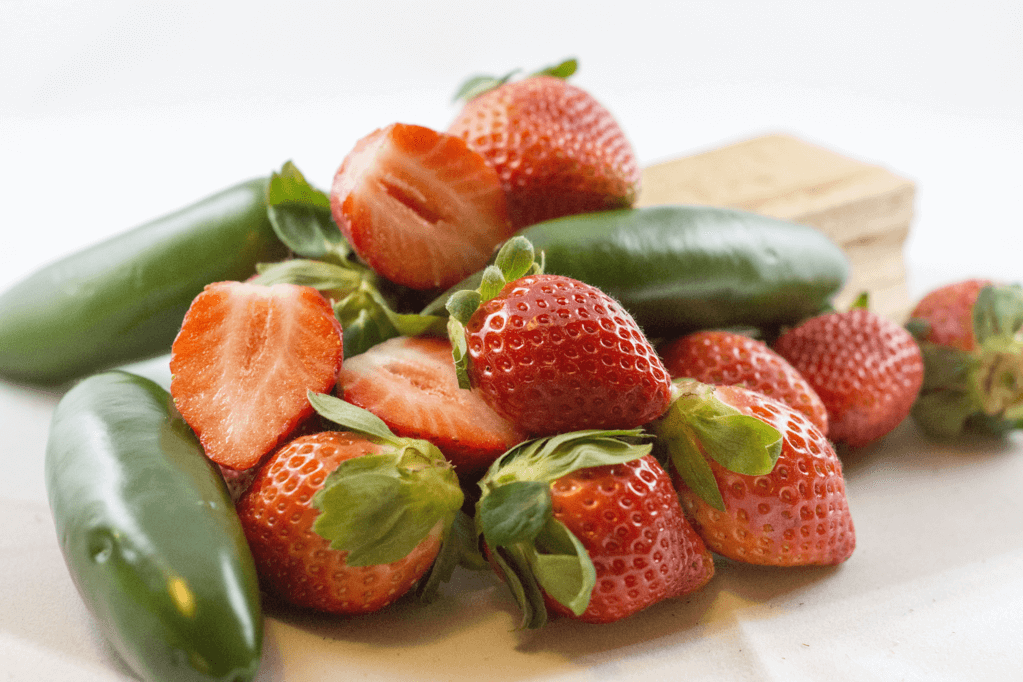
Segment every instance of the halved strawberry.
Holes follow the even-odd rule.
[[[337,393],[347,401],[377,415],[399,436],[429,440],[441,450],[462,477],[478,475],[505,451],[525,439],[525,435],[493,410],[476,392],[460,389],[452,358],[452,346],[446,338],[424,337],[397,337],[376,345],[367,351],[346,360],[338,378]]]
[[[333,388],[342,360],[342,331],[327,300],[313,288],[288,284],[268,286],[237,282],[221,282],[208,285],[191,305],[173,345],[170,366],[172,377],[170,390],[177,408],[198,436],[209,458],[218,464],[234,469],[249,469],[283,440],[302,420],[313,413],[306,391],[328,392]]]
[[[388,279],[416,290],[451,286],[484,266],[496,246],[514,231],[508,217],[505,196],[495,170],[460,138],[415,125],[396,123],[361,138],[342,163],[334,179],[331,194],[332,215],[358,255],[372,268]]]

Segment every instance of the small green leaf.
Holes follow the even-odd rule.
[[[267,188],[267,215],[278,238],[299,257],[315,259],[331,258],[340,262],[346,259],[351,250],[332,217],[329,198],[325,193],[311,186],[297,168],[289,160],[280,171],[273,174]]]
[[[596,570],[592,560],[579,540],[559,521],[551,517],[534,543],[535,553],[530,558],[537,581],[543,590],[553,599],[569,609],[577,616],[582,614],[588,606],[596,580]]]
[[[670,406],[665,414],[648,426],[656,436],[655,444],[660,459],[670,461],[683,482],[703,500],[719,511],[725,511],[725,504],[716,479],[711,468],[695,438],[693,431],[689,426],[684,412]]]
[[[439,593],[440,585],[450,581],[457,566],[461,566],[470,570],[488,570],[489,565],[476,546],[476,537],[473,520],[464,512],[459,510],[456,514],[449,530],[443,539],[440,551],[429,571],[417,585],[415,595],[420,602],[429,603],[435,601]]]
[[[442,336],[446,332],[447,318],[439,316],[416,314],[396,313],[373,285],[363,279],[358,288],[333,306],[335,315],[342,325],[345,357],[352,357],[385,340],[398,336],[416,336],[427,334]]]
[[[522,614],[520,627],[530,629],[542,628],[547,622],[547,611],[545,601],[527,554],[532,555],[535,550],[527,546],[517,545],[510,547],[499,547],[491,549],[491,555],[497,564],[512,595]]]
[[[569,58],[556,65],[548,66],[530,75],[537,76],[550,76],[565,79],[575,74],[578,68],[578,60],[575,58]]]
[[[639,429],[606,431],[592,430],[574,432],[527,441],[512,448],[498,458],[479,484],[485,490],[492,486],[504,485],[512,481],[534,481],[548,484],[570,473],[585,468],[625,463],[647,455],[652,449],[648,434]]]
[[[870,301],[869,292],[863,290],[857,297],[850,307],[850,310],[863,309],[869,309]]]
[[[471,381],[468,370],[470,361],[468,353],[466,333],[462,323],[451,316],[448,320],[448,332],[452,347],[452,356],[459,387],[466,390],[471,389]]]
[[[924,432],[932,436],[942,438],[954,438],[963,432],[968,419],[972,416],[981,412],[981,407],[970,391],[942,389],[920,394],[912,406],[911,413],[913,419]]]
[[[324,292],[333,292],[338,295],[346,294],[359,286],[363,279],[363,273],[356,269],[322,261],[303,259],[290,259],[284,261],[257,265],[257,275],[252,282],[268,286],[279,283],[287,283],[311,287]]]
[[[1023,290],[1017,285],[1006,286],[991,285],[981,288],[973,308],[973,330],[977,343],[982,345],[991,338],[1000,337],[1016,337],[1023,328]]]
[[[497,77],[486,75],[478,75],[470,77],[461,85],[453,96],[452,101],[468,101],[500,86],[508,82],[519,70],[515,69],[502,77]]]
[[[694,414],[691,418],[690,425],[706,453],[725,468],[735,473],[754,476],[769,474],[773,469],[782,450],[782,436],[777,429],[757,418],[738,414]]]
[[[457,320],[463,325],[467,324],[482,302],[482,299],[479,291],[467,290],[463,290],[454,293],[447,302],[446,306],[451,318]]]
[[[478,291],[480,303],[488,301],[498,296],[503,288],[507,283],[505,277],[496,265],[492,265],[485,268],[482,274],[481,282]]]
[[[321,512],[314,523],[312,530],[329,541],[331,548],[349,552],[345,562],[351,566],[366,566],[391,563],[405,557],[431,533],[445,533],[465,499],[452,468],[436,448],[427,442],[403,439],[404,444],[394,450],[345,460],[328,476],[322,489],[313,496],[312,504]]]
[[[511,282],[525,276],[535,264],[535,251],[531,242],[526,238],[520,235],[512,238],[505,242],[498,252],[494,264],[503,275],[504,282]]]
[[[531,542],[544,526],[551,515],[550,487],[544,483],[529,481],[513,481],[507,484],[495,487],[480,499],[477,511],[477,522],[487,544],[491,547],[505,546]]]
[[[394,435],[385,422],[371,412],[328,394],[308,391],[307,395],[310,403],[319,415],[350,430],[375,438],[383,442],[396,445],[402,440]]]

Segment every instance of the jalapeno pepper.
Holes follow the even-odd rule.
[[[256,673],[261,656],[262,624],[256,569],[224,482],[186,424],[173,409],[169,394],[150,380],[121,371],[110,371],[84,379],[64,395],[54,411],[45,460],[46,484],[60,547],[74,582],[105,636],[129,665],[145,680],[250,680]]]
[[[520,231],[545,257],[545,272],[568,276],[592,284],[618,300],[632,315],[649,336],[657,337],[705,328],[747,326],[769,329],[801,320],[824,309],[848,277],[848,261],[842,250],[823,233],[810,227],[739,210],[691,206],[660,206],[582,214],[536,224]],[[440,314],[451,290],[429,304],[423,313]],[[453,289],[473,289],[481,282],[479,272]]]
[[[0,296],[0,374],[16,380],[45,384],[61,383],[107,367],[168,351],[193,298],[210,282],[246,278],[255,272],[255,262],[283,259],[287,252],[275,235],[266,213],[266,178],[241,183],[172,214],[143,225],[42,268]]]

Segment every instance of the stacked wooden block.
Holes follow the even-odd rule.
[[[851,263],[850,281],[835,301],[838,308],[848,307],[860,292],[869,292],[872,309],[901,323],[910,309],[903,252],[913,214],[915,184],[878,165],[866,163],[786,135],[768,135],[688,157],[657,164],[644,169],[638,205],[692,204],[734,207],[806,224],[821,230],[841,246]]]

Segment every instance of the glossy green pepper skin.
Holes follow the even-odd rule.
[[[86,377],[63,396],[53,414],[45,462],[47,491],[61,549],[71,575],[85,603],[118,653],[144,680],[237,681],[253,679],[260,664],[263,629],[256,570],[226,486],[214,465],[205,457],[197,439],[173,408],[169,393],[150,380],[119,370]]]
[[[771,329],[806,318],[824,309],[848,278],[848,258],[836,244],[815,228],[739,210],[693,206],[659,206],[574,215],[529,226],[520,231],[545,257],[545,272],[568,276],[596,286],[620,302],[630,312],[649,337],[659,337],[710,328],[745,326]],[[432,302],[423,312],[440,313],[451,290]],[[475,288],[480,282],[479,274],[458,285],[454,289]]]
[[[169,351],[187,308],[208,282],[245,279],[255,272],[256,262],[281,260],[287,252],[274,233],[266,211],[266,178],[241,183],[174,213],[138,227],[46,266],[0,295],[0,374],[14,380],[39,384],[58,384],[112,366]]]

